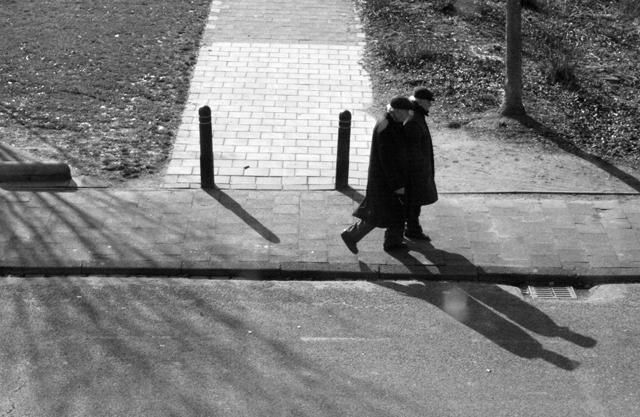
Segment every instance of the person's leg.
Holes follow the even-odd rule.
[[[387,228],[385,232],[384,241],[383,247],[385,251],[400,249],[403,249],[407,247],[403,241],[404,227],[404,222],[400,222]]]
[[[419,219],[421,210],[421,206],[417,206],[407,207],[407,215],[406,226],[404,231],[404,235],[409,238],[413,239],[422,240],[430,240],[429,236],[424,233]]]
[[[407,206],[406,233],[422,233],[422,228],[420,224],[419,218],[421,210],[421,206],[417,205],[413,205],[408,207]]]
[[[341,237],[348,248],[353,254],[358,253],[357,243],[376,227],[362,220],[360,220],[352,225],[341,233]]]

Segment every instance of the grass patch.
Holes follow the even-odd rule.
[[[199,39],[208,15],[210,0],[4,0],[0,9],[0,50],[4,51],[0,64],[0,127],[2,140],[69,163],[82,174],[93,175],[117,181],[156,173],[162,169],[170,151],[187,97],[190,75],[196,59]]]
[[[528,0],[523,2],[523,76],[525,108],[539,122],[582,150],[610,161],[640,168],[640,121],[639,115],[640,78],[637,74],[637,64],[640,60],[640,28],[638,3],[630,0],[605,1],[585,0]],[[435,122],[445,125],[466,123],[496,112],[501,101],[504,77],[505,0],[421,0],[359,0],[358,6],[367,37],[366,67],[372,77],[376,107],[380,108],[392,95],[410,93],[415,85],[427,85],[437,93],[436,107],[432,113]]]

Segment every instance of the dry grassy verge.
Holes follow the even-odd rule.
[[[80,173],[117,181],[152,174],[161,169],[169,153],[187,96],[190,74],[195,62],[200,36],[207,18],[210,0],[1,0],[0,5],[0,49],[4,53],[0,65],[0,140],[31,151],[43,157],[51,157],[70,163]]]

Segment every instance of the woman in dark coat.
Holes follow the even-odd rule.
[[[403,197],[407,181],[406,162],[407,157],[406,148],[406,142],[403,125],[411,116],[413,105],[406,97],[397,97],[392,99],[387,113],[384,118],[376,123],[372,137],[367,186],[365,198],[352,215],[362,220],[342,232],[341,236],[347,246],[353,253],[357,253],[357,242],[376,227],[386,228],[384,246],[385,251],[407,247],[403,243],[404,215]]]
[[[406,194],[407,208],[405,236],[412,239],[425,240],[431,240],[424,233],[419,220],[421,206],[433,204],[438,200],[438,195],[435,180],[434,155],[432,141],[426,119],[430,107],[433,100],[433,94],[425,88],[420,87],[414,91],[414,95],[410,98],[414,105],[414,114],[406,124],[405,129],[407,140],[407,160],[408,178]]]

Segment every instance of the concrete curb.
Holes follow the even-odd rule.
[[[11,161],[7,162],[0,162],[0,182],[19,182],[36,181],[40,182],[49,181],[66,181],[71,180],[71,172],[70,168],[67,164],[56,162],[22,162]]]
[[[358,265],[336,265],[316,263],[288,263],[276,264],[256,262],[242,262],[229,265],[219,265],[199,266],[183,262],[148,262],[97,263],[79,263],[73,266],[11,265],[0,265],[0,276],[76,276],[80,275],[111,276],[185,277],[190,278],[266,280],[295,280],[302,281],[325,280],[364,280],[368,281],[385,280],[411,280],[479,282],[519,286],[528,285],[556,285],[586,288],[603,284],[640,283],[640,268],[611,268],[591,269],[579,272],[560,269],[541,269],[499,267],[493,268],[467,266],[460,268],[453,266],[425,266],[421,272],[412,272],[401,267],[386,265],[369,265],[367,270],[360,270]]]

